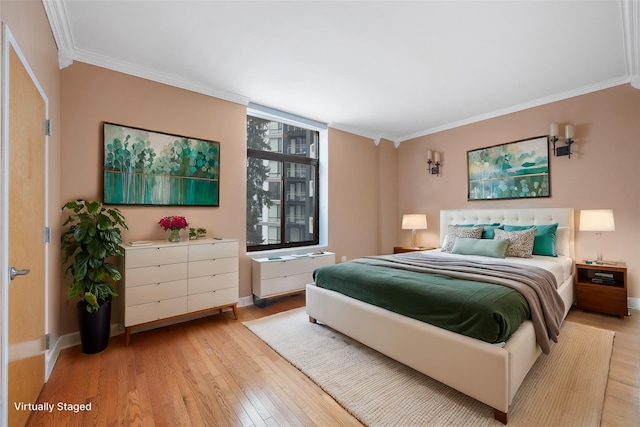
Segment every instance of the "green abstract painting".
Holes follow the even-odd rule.
[[[190,138],[128,127],[104,122],[104,204],[180,205],[219,206],[219,186],[220,146],[219,142]]]
[[[547,135],[534,138],[497,145],[467,152],[468,180],[468,200],[511,199],[520,198],[550,197],[549,161],[549,145]]]

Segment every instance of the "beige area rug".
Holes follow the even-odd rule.
[[[501,426],[493,417],[492,408],[391,359],[323,325],[309,323],[304,307],[243,323],[246,327],[316,383],[362,423],[369,426]],[[529,373],[515,398],[509,413],[508,426],[600,426],[601,417],[613,343],[614,332],[572,323],[564,322],[558,344],[553,345],[550,356],[542,355]]]

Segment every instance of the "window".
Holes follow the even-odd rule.
[[[320,194],[319,189],[319,161],[318,157],[319,131],[275,120],[248,115],[247,123],[247,251],[285,248],[319,244],[318,226],[319,204],[316,195]]]

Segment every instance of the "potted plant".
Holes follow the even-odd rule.
[[[194,240],[197,239],[197,228],[191,227],[189,229],[189,238],[190,240]]]
[[[73,259],[65,271],[65,278],[70,272],[72,280],[67,286],[69,300],[80,297],[78,304],[79,326],[83,352],[90,354],[97,353],[105,349],[108,344],[110,329],[111,299],[118,295],[110,281],[117,281],[121,279],[121,273],[115,265],[106,261],[109,257],[123,255],[123,250],[120,246],[122,240],[120,227],[128,230],[124,217],[118,209],[104,207],[100,201],[73,200],[65,204],[61,210],[71,211],[63,226],[70,225],[61,235],[61,248],[64,255],[64,264]]]
[[[201,227],[197,228],[197,238],[205,238],[207,230],[204,228],[199,228]]]

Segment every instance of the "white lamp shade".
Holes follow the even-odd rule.
[[[427,229],[427,220],[426,215],[422,214],[404,214],[402,220],[402,229],[409,229],[413,230],[422,229]]]
[[[615,231],[615,226],[613,210],[607,209],[600,210],[580,210],[580,218],[579,231],[592,231],[596,232],[611,231]]]

